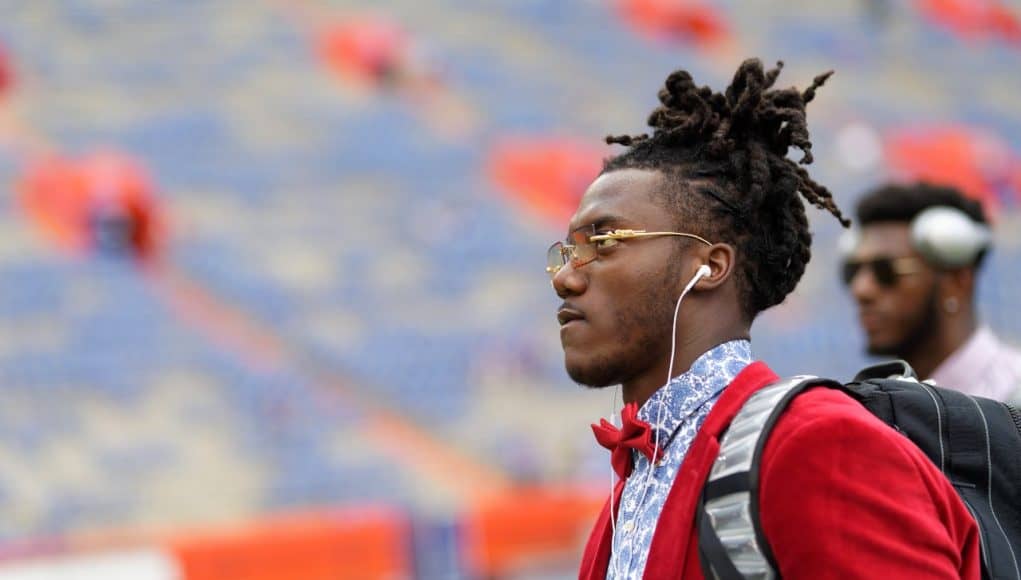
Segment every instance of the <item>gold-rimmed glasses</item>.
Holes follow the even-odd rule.
[[[546,272],[553,278],[559,270],[569,263],[576,269],[597,259],[599,255],[599,251],[616,245],[620,240],[645,237],[670,236],[684,237],[696,240],[707,245],[713,245],[709,241],[695,234],[676,232],[649,232],[644,230],[620,229],[598,234],[594,225],[587,225],[570,232],[567,243],[558,241],[551,245],[547,252],[547,261]]]

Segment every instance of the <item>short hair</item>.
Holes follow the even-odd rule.
[[[761,311],[780,303],[797,285],[811,257],[811,235],[802,198],[834,215],[846,228],[850,223],[835,204],[830,191],[813,180],[802,166],[813,162],[805,108],[832,72],[820,74],[804,92],[793,88],[771,89],[784,63],[766,72],[758,58],[742,62],[725,93],[715,93],[708,87],[697,87],[688,71],[678,70],[670,74],[658,94],[661,105],[652,112],[647,122],[654,134],[607,136],[607,143],[624,145],[629,149],[605,163],[603,173],[626,168],[659,170],[673,186],[663,194],[678,219],[678,225],[712,240],[732,243],[738,252],[736,279],[742,311],[749,322]],[[788,149],[793,146],[803,151],[800,165],[787,157]]]
[[[921,181],[909,184],[895,183],[884,184],[866,193],[859,201],[856,208],[856,216],[860,226],[881,222],[910,222],[919,214],[926,209],[937,206],[946,206],[959,209],[976,222],[984,224],[988,223],[986,216],[980,203],[966,196],[958,188]]]

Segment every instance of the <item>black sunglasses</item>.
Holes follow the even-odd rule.
[[[920,259],[913,257],[881,257],[868,260],[846,260],[842,267],[842,280],[846,286],[850,286],[853,281],[863,267],[868,267],[878,284],[885,288],[890,288],[896,285],[900,276],[914,274],[920,271]]]

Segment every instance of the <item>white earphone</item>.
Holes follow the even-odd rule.
[[[679,297],[675,306],[675,310],[673,319],[672,332],[671,357],[665,384],[668,384],[672,378],[675,352],[676,348],[676,338],[678,315],[681,302],[686,295],[700,279],[711,274],[711,268],[706,264],[702,264],[685,287]]]
[[[693,282],[697,282],[697,280],[703,277],[711,275],[711,268],[706,264],[701,264],[695,274]]]

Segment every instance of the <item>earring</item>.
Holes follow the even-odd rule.
[[[949,314],[956,314],[959,309],[959,300],[955,297],[952,296],[945,299],[943,305],[945,311]]]

